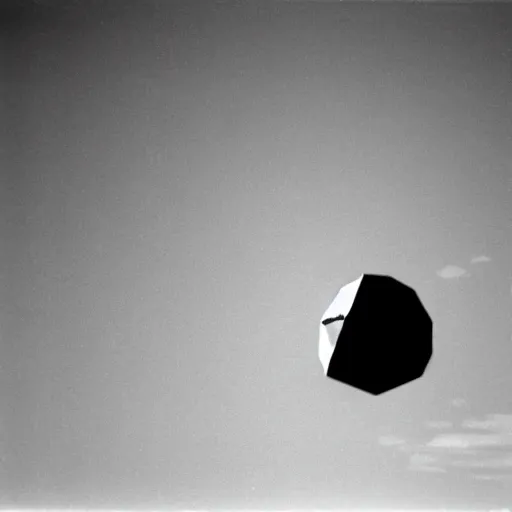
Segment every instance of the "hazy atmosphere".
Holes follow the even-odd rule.
[[[2,3],[0,18],[2,51],[0,189],[0,506],[7,508],[291,509],[378,508],[399,509],[512,507],[512,4],[354,3],[339,2],[35,1]],[[415,289],[434,322],[434,355],[423,378],[377,397],[326,378],[318,356],[319,321],[340,288],[363,273],[389,274]],[[399,308],[389,322],[401,322]]]

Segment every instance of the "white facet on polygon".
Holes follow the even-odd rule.
[[[341,288],[338,293],[321,318],[320,323],[319,348],[319,358],[326,374],[340,333],[343,326],[343,320],[337,320],[324,326],[322,322],[329,318],[334,318],[340,315],[347,316],[352,306],[364,274],[362,274],[359,278],[354,281],[349,283]]]

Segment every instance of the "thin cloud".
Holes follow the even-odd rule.
[[[505,435],[512,435],[512,414],[490,414],[483,420],[479,420],[472,418],[467,419],[462,422],[462,427],[473,429],[488,430],[501,433]]]
[[[380,436],[378,440],[379,440],[379,444],[383,445],[384,446],[393,446],[405,444],[405,440],[397,437],[395,436]]]
[[[464,446],[459,446],[452,444],[449,448],[443,445],[433,446],[428,443],[426,444],[406,444],[398,446],[397,449],[410,456],[411,457],[418,454],[427,454],[431,456],[439,458],[447,456],[463,456],[478,455],[479,451],[474,448],[468,448]]]
[[[512,482],[512,475],[507,474],[503,475],[499,475],[477,474],[478,475],[473,475],[473,478],[480,480],[492,481],[505,482]]]
[[[452,448],[470,448],[477,447],[498,446],[502,444],[503,442],[502,436],[498,435],[471,434],[461,433],[455,433],[453,434],[444,434],[436,437],[427,444],[427,446],[445,448],[449,449]]]
[[[468,405],[465,399],[461,398],[456,398],[452,400],[451,404],[455,407],[460,408],[465,407]]]
[[[410,460],[411,464],[422,465],[423,465],[431,463],[436,462],[437,458],[434,456],[430,454],[422,453],[416,453],[411,456]]]
[[[416,445],[406,442],[400,444],[389,442],[386,446],[390,446],[408,456],[409,462],[408,469],[413,471],[436,472],[446,472],[452,470],[462,470],[472,477],[482,479],[512,481],[512,414],[487,414],[484,418],[469,417],[462,421],[459,430],[453,433],[451,422],[441,420],[426,422],[426,426],[440,431],[426,442]]]
[[[409,469],[413,471],[431,472],[440,473],[446,473],[446,469],[434,464],[437,462],[437,458],[429,454],[421,453],[415,453],[410,457],[409,464]]]
[[[491,258],[487,257],[489,256],[482,255],[481,256],[473,257],[470,262],[473,264],[487,262],[491,261]]]
[[[453,265],[448,265],[437,271],[437,273],[441,278],[446,279],[455,279],[459,278],[463,276],[468,277],[471,275],[464,269],[460,267]]]
[[[452,463],[453,466],[461,467],[476,468],[499,469],[505,469],[512,468],[512,454],[503,457],[483,459],[481,460],[459,460]]]

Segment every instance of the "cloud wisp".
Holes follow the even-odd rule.
[[[458,279],[462,277],[468,278],[472,275],[465,268],[455,265],[447,265],[437,271],[438,276],[444,279]],[[471,258],[470,263],[471,265],[482,263],[486,263],[491,261],[491,258],[485,255],[479,255]]]
[[[467,401],[463,398],[459,398],[461,397],[457,398],[454,398],[451,402],[451,403],[454,407],[459,408],[468,407],[468,405]]]
[[[438,276],[444,279],[457,279],[463,277],[469,277],[472,275],[461,267],[453,265],[448,265],[437,271]]]
[[[488,262],[492,261],[490,260],[492,259],[485,255],[479,255],[481,256],[473,257],[470,262],[472,264],[474,264]]]
[[[407,442],[403,439],[395,436],[391,436],[389,435],[387,436],[380,436],[378,440],[380,445],[385,446],[393,446],[405,444]]]
[[[400,438],[392,436],[379,437],[380,444],[402,452],[408,456],[408,470],[415,471],[437,473],[447,473],[451,471],[463,471],[474,479],[505,482],[512,481],[512,414],[489,414],[480,419],[469,417],[462,421],[459,428],[454,429],[452,423],[444,420],[428,421],[425,425],[430,429],[434,429],[438,432],[426,442],[417,444],[407,442]]]

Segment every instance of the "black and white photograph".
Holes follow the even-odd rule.
[[[512,512],[512,1],[265,0],[0,0],[0,511],[15,512]]]

